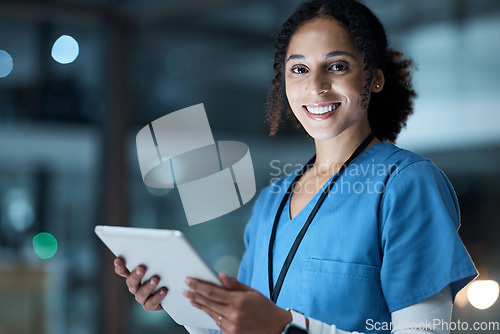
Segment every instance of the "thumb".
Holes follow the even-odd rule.
[[[229,290],[237,290],[242,291],[251,289],[251,288],[235,279],[235,278],[229,276],[223,272],[222,271],[219,275],[219,276],[224,287]]]

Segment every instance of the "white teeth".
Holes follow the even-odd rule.
[[[327,107],[321,107],[317,108],[306,106],[307,111],[313,114],[323,114],[331,111],[336,109],[337,105],[336,104],[334,105],[330,105]]]

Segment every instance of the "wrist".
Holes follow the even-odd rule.
[[[300,312],[293,309],[287,309],[287,312],[289,312],[291,316],[291,321],[287,324],[285,328],[281,334],[307,334],[308,332],[309,324],[309,320],[305,317],[303,313]]]
[[[293,320],[291,312],[287,310],[283,309],[280,308],[280,314],[278,318],[280,319],[279,322],[279,331],[276,332],[278,333],[282,333],[288,324]]]

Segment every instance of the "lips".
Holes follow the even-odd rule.
[[[304,105],[303,107],[308,117],[315,120],[323,120],[328,118],[334,114],[335,110],[339,108],[341,104],[340,102],[329,102],[325,103],[320,103],[308,105]]]

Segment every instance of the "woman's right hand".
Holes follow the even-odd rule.
[[[152,292],[157,286],[159,282],[159,278],[155,276],[143,284],[140,283],[146,272],[146,268],[140,264],[132,273],[125,267],[125,261],[119,257],[114,260],[115,269],[115,273],[122,277],[126,278],[126,283],[129,290],[135,297],[136,301],[141,304],[146,311],[157,311],[164,310],[160,304],[167,294],[168,290],[165,286],[161,288],[152,295]]]

